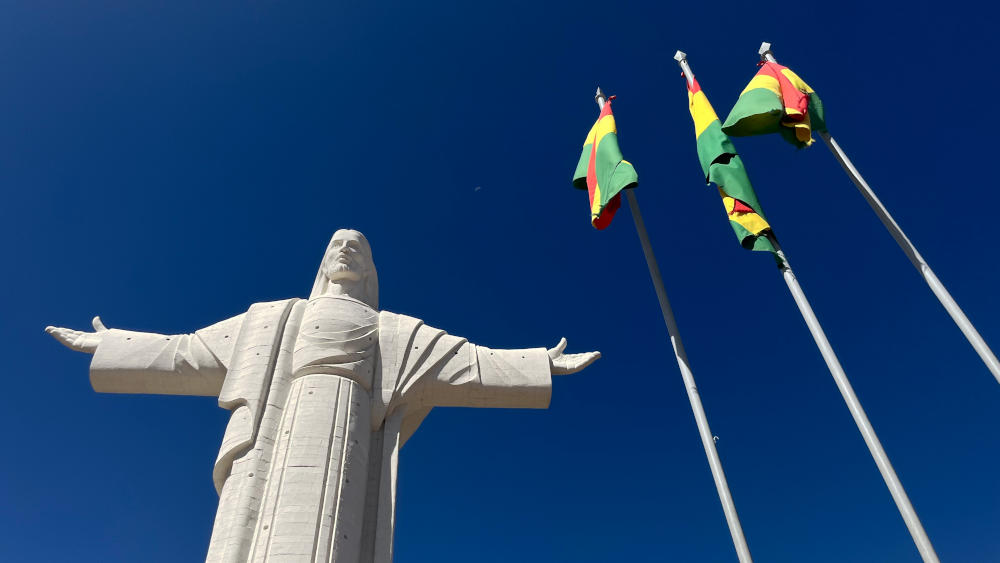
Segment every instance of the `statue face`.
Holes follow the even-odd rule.
[[[339,230],[335,234],[327,250],[323,263],[323,272],[331,282],[349,281],[356,282],[362,281],[369,275],[373,268],[373,261],[368,243],[359,232],[351,230]]]

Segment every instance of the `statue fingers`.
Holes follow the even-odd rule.
[[[97,331],[104,331],[108,330],[101,320],[99,316],[95,316],[92,321],[93,328]]]
[[[48,326],[45,331],[60,343],[73,350],[88,353],[95,353],[97,348],[101,341],[100,336],[96,333],[91,333],[60,327]]]
[[[561,338],[558,344],[553,348],[548,350],[548,355],[553,359],[559,357],[565,349],[567,345],[567,341],[565,338]]]
[[[48,326],[45,331],[59,342],[67,347],[74,348],[73,344],[82,332],[60,327]]]
[[[601,357],[600,352],[594,352],[584,353],[563,355],[553,361],[552,370],[552,375],[563,375],[575,373],[582,370]]]
[[[56,339],[61,341],[67,338],[67,333],[71,330],[66,328],[51,326],[46,327],[46,332],[52,336]]]
[[[601,357],[601,352],[595,351],[593,352],[583,353],[574,355],[574,366],[576,372],[585,368]]]

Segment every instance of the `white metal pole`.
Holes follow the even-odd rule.
[[[896,473],[850,383],[844,371],[783,252],[774,237],[769,237],[781,262],[781,270],[785,281],[843,397],[898,508],[922,558],[925,563],[938,563],[939,559]]]
[[[895,221],[836,141],[828,132],[823,131],[820,136],[862,195],[921,275],[959,328],[971,344],[996,379],[1000,384],[1000,362],[971,322],[899,226]],[[761,46],[759,53],[764,60],[776,62],[769,43],[764,42]]]
[[[698,391],[663,283],[656,259],[652,249],[636,197],[633,189],[626,189],[626,195],[659,302],[662,314],[697,425],[732,538],[740,563],[752,563],[752,558],[724,472]],[[595,98],[600,108],[603,109],[606,97],[599,87]]]
[[[925,563],[940,563],[936,553],[896,473],[850,383],[818,320],[807,299],[785,255],[777,241],[772,235],[768,237],[774,247],[784,279],[802,316],[805,321],[852,416],[900,512],[922,558]],[[679,50],[675,57],[681,65],[690,84],[693,80],[693,73],[686,61],[686,56]],[[761,50],[762,56],[766,48],[762,46]]]

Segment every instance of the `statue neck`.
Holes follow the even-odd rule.
[[[347,296],[364,303],[365,299],[363,283],[359,281],[343,280],[329,283],[324,294],[329,295],[336,295]]]

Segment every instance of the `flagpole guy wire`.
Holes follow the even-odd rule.
[[[697,425],[732,538],[740,563],[753,563],[749,549],[718,453],[700,397],[668,298],[659,269],[633,189],[625,189],[626,195],[658,299],[662,314]],[[595,100],[602,111],[607,98],[598,87]]]
[[[828,131],[822,131],[819,135],[875,213],[923,278],[996,379],[1000,384],[1000,363],[985,341],[951,295],[896,222],[840,146]],[[769,62],[776,62],[769,43],[763,42],[759,50],[760,58]]]
[[[924,562],[929,563],[939,563],[938,558],[922,525],[895,471],[854,391],[852,386],[823,330],[781,248],[773,234],[768,236],[778,258],[783,277],[804,320],[818,347],[879,470],[882,475]],[[688,81],[689,86],[693,85],[694,75],[686,60],[686,55],[679,50],[675,56]]]

